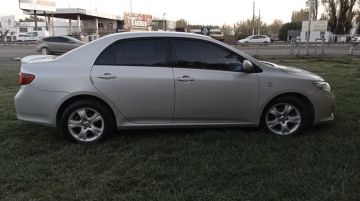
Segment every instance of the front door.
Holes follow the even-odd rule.
[[[184,39],[173,39],[173,45],[177,61],[176,68],[174,68],[175,86],[175,122],[213,123],[214,122],[222,123],[235,122],[249,123],[253,121],[255,116],[258,100],[259,86],[258,75],[255,73],[246,73],[242,72],[242,63],[244,59],[239,55],[225,48],[213,43],[200,40]]]

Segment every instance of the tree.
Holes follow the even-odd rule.
[[[184,19],[180,19],[176,21],[176,28],[187,28],[188,24],[186,20]]]
[[[221,30],[224,34],[225,35],[230,35],[234,34],[233,30],[233,26],[228,25],[224,24],[223,26],[222,24]]]
[[[19,22],[34,22],[35,21],[35,17],[33,16],[28,17],[30,18],[25,17],[25,19],[20,19]],[[37,21],[40,22],[44,22],[46,21],[42,18],[37,17]]]
[[[313,0],[312,14],[312,18],[313,20],[317,20],[318,18],[319,2],[319,0]],[[309,9],[311,6],[311,0],[307,0],[306,5]]]
[[[298,11],[293,11],[292,13],[291,22],[300,22],[307,21],[309,17],[309,11],[305,9],[302,9]]]
[[[352,23],[355,17],[357,12],[355,9],[355,5],[358,0],[322,0],[322,4],[324,5],[326,13],[329,19],[329,28],[336,34],[344,34],[349,33],[352,27]]]
[[[8,35],[9,31],[10,30],[0,30],[0,41],[6,42],[6,36]]]
[[[360,34],[360,11],[357,12],[356,22],[358,27],[357,28],[357,32],[355,33]],[[360,0],[359,2],[359,8],[360,6]]]
[[[291,30],[301,30],[302,28],[302,22],[290,22],[292,23],[287,23],[283,24],[281,28],[280,27],[279,35],[279,39],[285,41],[287,40],[288,35],[288,31]]]
[[[272,35],[278,35],[283,24],[283,21],[279,20],[280,19],[275,19],[269,26],[269,34]]]
[[[253,31],[253,21],[252,19],[248,19],[246,20],[237,22],[234,26],[235,31],[234,32],[238,39],[246,38],[247,37],[251,35],[252,35]]]

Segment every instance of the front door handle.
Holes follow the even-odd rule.
[[[190,77],[190,76],[185,75],[183,76],[178,78],[175,80],[182,82],[191,82],[195,81],[195,79]]]
[[[112,73],[104,73],[103,75],[97,76],[97,78],[104,79],[105,80],[109,80],[117,78],[115,77],[117,76],[110,74]]]

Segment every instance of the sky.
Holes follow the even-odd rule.
[[[253,0],[219,0],[215,1],[201,0],[56,0],[57,6],[59,8],[66,8],[70,7],[75,8],[93,9],[99,11],[122,16],[124,12],[130,11],[130,2],[132,2],[132,12],[150,14],[156,17],[162,18],[164,12],[166,13],[165,18],[171,20],[175,20],[183,18],[192,24],[215,25],[230,24],[253,17],[252,16],[253,9],[252,8]],[[279,19],[285,22],[289,22],[291,19],[292,10],[298,10],[306,7],[305,0],[255,0],[256,4],[256,15],[259,15],[259,8],[261,11],[261,17],[263,21],[270,23],[275,19]],[[18,0],[8,0],[0,6],[0,16],[15,15],[17,20],[25,17],[19,7]]]

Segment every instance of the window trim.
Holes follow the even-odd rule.
[[[169,43],[165,37],[135,37],[137,38],[132,38],[120,39],[112,43],[105,48],[99,55],[95,61],[93,65],[100,66],[130,66],[128,65],[116,64],[116,60],[114,64],[99,64],[99,61],[102,56],[109,50],[107,49],[112,49],[112,55],[115,59],[115,53],[114,48],[118,43],[132,41],[157,39],[161,40],[162,45],[165,51],[165,57],[166,61],[165,66],[142,66],[130,65],[133,67],[150,67],[148,68],[157,67],[168,68],[172,68],[171,61],[171,54],[168,47],[169,47]]]
[[[190,67],[179,66],[174,43],[174,39],[179,39],[191,41],[204,42],[209,44],[214,45],[222,49],[238,56],[244,59],[244,60],[248,60],[245,57],[221,45],[214,42],[200,39],[193,38],[179,37],[169,37],[169,39],[171,47],[170,49],[171,51],[173,61],[170,63],[172,63],[174,68],[193,69],[205,70],[210,71],[218,71],[227,72],[244,73],[244,70],[240,71],[223,69],[206,69],[202,68]],[[254,67],[254,71],[252,72],[246,72],[249,73],[259,73],[263,72],[262,69],[253,63]]]

